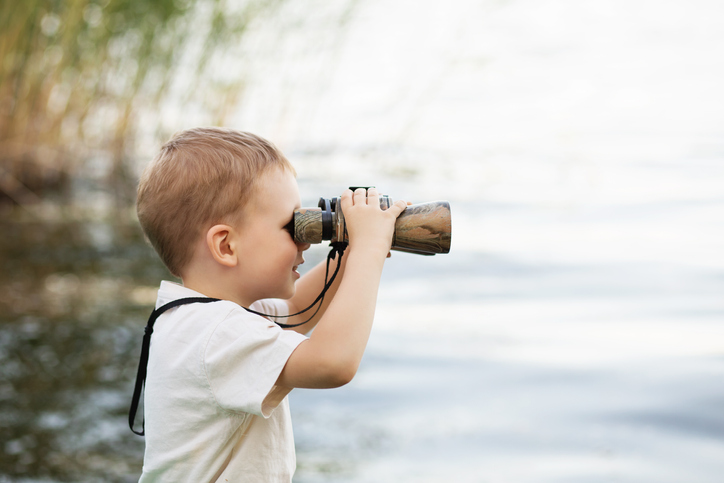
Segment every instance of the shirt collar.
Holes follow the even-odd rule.
[[[156,308],[174,300],[186,297],[206,297],[205,295],[190,289],[180,284],[169,281],[162,281],[158,293],[156,304]]]

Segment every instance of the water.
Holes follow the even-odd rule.
[[[438,482],[720,482],[724,467],[724,129],[722,7],[715,1],[626,2],[526,1],[429,3],[424,7],[401,1],[359,3],[340,40],[331,46],[313,24],[302,24],[260,59],[252,56],[246,103],[229,124],[264,134],[280,144],[297,168],[303,203],[314,206],[318,196],[333,197],[346,185],[376,185],[392,197],[418,201],[449,199],[453,212],[452,253],[428,258],[396,253],[387,263],[373,333],[357,378],[345,388],[324,391],[294,390],[291,401],[298,454],[297,483]],[[127,429],[126,416],[143,328],[159,280],[169,276],[144,242],[129,210],[115,212],[101,187],[80,192],[67,210],[45,205],[33,217],[21,211],[2,214],[0,249],[0,421],[3,433],[0,481],[134,481],[141,470],[143,443]],[[321,260],[327,250],[314,246],[306,259]]]
[[[455,237],[452,254],[428,258],[396,253],[388,262],[374,331],[358,377],[346,388],[326,391],[297,390],[291,395],[301,482],[426,481],[717,481],[724,461],[724,423],[720,410],[724,395],[720,382],[724,370],[723,337],[722,269],[697,262],[695,253],[683,257],[692,261],[655,261],[655,253],[638,263],[599,249],[600,260],[584,262],[564,248],[542,250],[537,241],[529,242],[540,254],[471,250],[464,247],[488,231],[525,232],[529,226],[557,224],[561,241],[581,229],[600,228],[600,222],[553,221],[532,209],[473,205],[453,201]],[[0,346],[3,445],[2,471],[6,481],[133,481],[140,471],[143,441],[127,430],[126,417],[141,333],[157,280],[168,277],[132,222],[41,222],[3,220],[2,327]],[[708,213],[711,204],[675,205],[689,219]],[[643,217],[655,225],[669,223],[665,208]],[[319,261],[326,250],[316,246],[306,258]],[[316,185],[303,191],[321,193]]]
[[[360,177],[398,197],[414,200],[450,199],[453,210],[453,242],[451,254],[427,260],[399,254],[388,262],[374,332],[358,378],[348,387],[329,392],[295,391],[291,398],[300,458],[299,482],[643,482],[719,482],[724,471],[724,223],[724,101],[722,94],[724,35],[716,25],[724,16],[724,9],[714,2],[582,2],[569,1],[455,2],[416,8],[401,2],[366,2],[345,39],[344,48],[354,52],[315,79],[325,92],[315,110],[306,113],[308,96],[286,108],[308,118],[300,128],[282,130],[290,145],[331,142],[332,157],[299,152],[303,167],[322,167],[340,183]]]
[[[724,469],[724,420],[722,416],[724,359],[724,279],[719,252],[723,245],[721,215],[709,216],[723,202],[717,193],[708,203],[667,202],[592,210],[559,210],[478,205],[452,202],[457,239],[450,256],[425,259],[400,254],[389,260],[374,332],[358,378],[350,386],[321,395],[313,391],[296,391],[292,396],[298,446],[303,459],[298,481],[371,482],[419,481],[588,482],[611,481],[718,482]],[[488,240],[500,250],[455,249]],[[681,246],[695,239],[698,252],[681,252]],[[712,176],[722,179],[721,167],[710,166]],[[649,179],[657,180],[656,169],[649,170]]]
[[[124,428],[143,323],[148,311],[149,297],[137,288],[146,280],[149,284],[165,274],[150,249],[144,245],[138,227],[129,223],[28,220],[22,212],[2,220],[3,237],[0,250],[2,262],[0,310],[0,349],[3,450],[0,466],[0,481],[131,481],[140,470],[143,449],[142,440],[131,438]]]

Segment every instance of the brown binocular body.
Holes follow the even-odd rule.
[[[392,250],[424,255],[444,254],[449,252],[451,240],[451,219],[450,206],[447,201],[436,201],[432,202],[409,205],[397,219],[391,247]],[[318,208],[302,208],[294,213],[293,236],[296,242],[316,244],[326,240],[348,242],[348,237],[344,215],[338,198],[329,199],[321,198]],[[383,210],[389,208],[394,202],[384,194],[380,199],[380,205]]]

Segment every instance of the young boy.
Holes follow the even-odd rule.
[[[157,319],[152,336],[144,396],[146,448],[141,482],[291,482],[296,462],[287,394],[294,388],[331,388],[347,384],[356,373],[370,333],[382,269],[391,244],[395,220],[407,205],[402,200],[382,212],[376,189],[345,191],[340,200],[350,237],[339,274],[315,318],[300,327],[284,330],[267,318],[248,312],[245,307],[273,316],[293,314],[311,304],[323,289],[325,268],[322,263],[300,278],[297,269],[309,244],[296,244],[287,227],[301,203],[293,167],[271,143],[252,134],[216,128],[186,130],[174,136],[146,169],[139,183],[137,207],[141,227],[169,270],[183,281],[183,285],[162,281],[156,307],[184,297],[208,297],[222,300],[209,303],[188,303],[168,310]],[[292,325],[308,318],[307,313],[279,320]]]

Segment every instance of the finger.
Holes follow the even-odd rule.
[[[353,196],[354,204],[366,204],[366,190],[363,188],[357,188],[354,193],[354,198]]]
[[[353,199],[353,193],[350,189],[346,189],[342,194],[340,198],[340,203],[343,211],[345,207],[352,205]]]
[[[391,212],[396,217],[397,217],[407,208],[407,204],[405,201],[401,200],[397,200],[387,211]]]
[[[367,203],[370,205],[376,206],[380,206],[379,198],[379,194],[377,188],[373,187],[372,187],[367,190]]]

